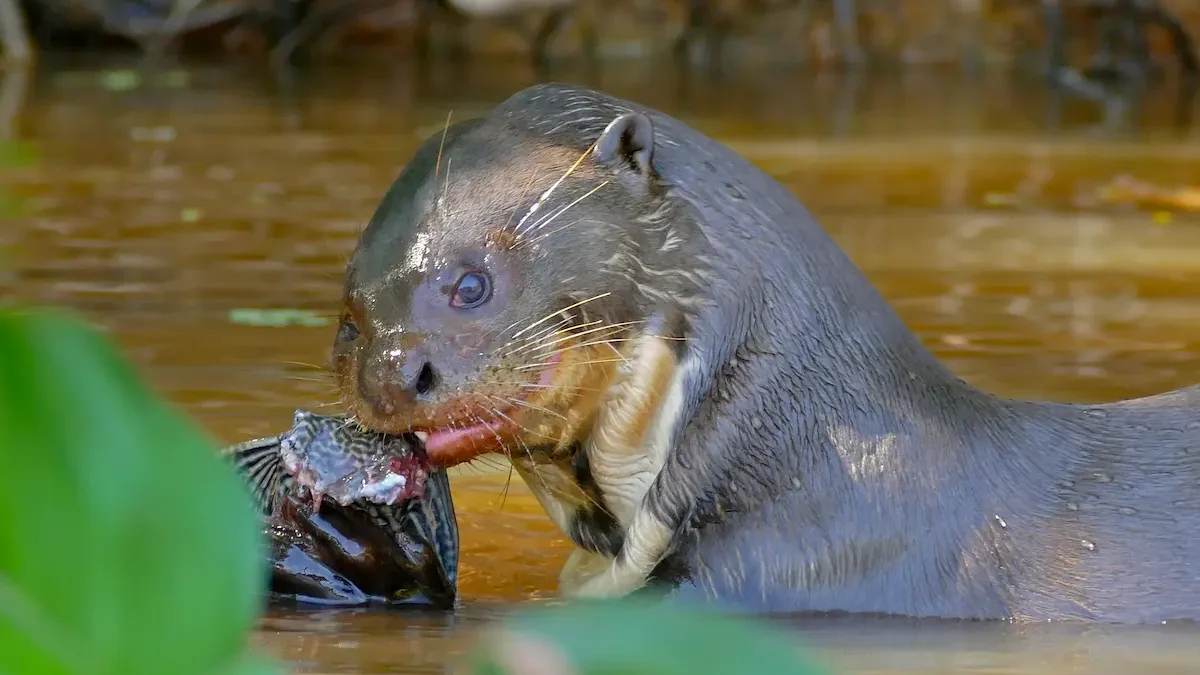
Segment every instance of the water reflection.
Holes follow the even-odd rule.
[[[1046,625],[1020,626],[1001,623],[918,621],[879,618],[822,617],[771,620],[791,629],[803,644],[841,674],[948,675],[960,673],[1086,675],[1123,675],[1134,669],[1148,675],[1174,675],[1194,672],[1197,628],[1194,624],[1141,627]],[[462,655],[480,629],[511,611],[500,606],[469,604],[453,615],[413,611],[398,613],[355,611],[278,611],[265,621],[254,643],[286,658],[297,673],[447,673],[447,664]]]
[[[957,80],[940,75],[859,75],[857,79],[775,72],[730,75],[716,84],[668,70],[614,67],[587,78],[561,73],[664,109],[736,147],[799,194],[917,333],[958,373],[978,385],[1006,395],[1092,401],[1142,395],[1192,383],[1200,369],[1200,312],[1194,298],[1200,279],[1200,217],[1182,210],[1168,215],[1104,202],[1102,188],[1123,174],[1164,187],[1195,181],[1200,147],[1194,132],[1180,128],[1173,92],[1145,96],[1120,138],[1095,134],[1103,112],[1087,100],[1054,99],[1052,93],[996,76]],[[5,78],[0,103],[18,134],[38,148],[37,164],[0,173],[0,188],[20,197],[27,209],[0,229],[0,249],[16,253],[3,293],[77,308],[114,334],[154,384],[226,442],[264,435],[286,428],[295,407],[323,410],[337,402],[324,365],[333,327],[262,328],[233,323],[229,313],[238,308],[297,308],[332,317],[338,310],[342,267],[359,231],[406,157],[454,111],[455,120],[476,115],[537,78],[525,65],[422,71],[410,64],[317,68],[285,87],[269,72],[203,65],[146,77],[131,91],[105,89],[97,66],[68,61],[42,69],[25,80]],[[276,611],[255,639],[305,672],[438,672],[470,632],[516,602],[549,601],[568,548],[527,491],[497,462],[467,467],[454,478],[463,547],[463,610],[456,614]],[[802,622],[795,628],[853,673],[1048,673],[1185,672],[1200,655],[1193,628],[1087,629],[826,620]]]

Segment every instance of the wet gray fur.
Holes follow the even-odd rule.
[[[676,429],[672,453],[647,497],[655,512],[680,531],[669,565],[685,570],[679,593],[756,611],[851,611],[921,616],[1154,622],[1200,615],[1200,387],[1100,406],[1006,400],[973,388],[949,372],[925,348],[799,201],[779,183],[728,148],[664,113],[579,87],[548,83],[523,90],[499,106],[486,120],[581,151],[596,139],[612,119],[631,110],[645,114],[653,124],[653,179],[676,205],[677,230],[687,232],[705,281],[698,289],[702,302],[690,306],[684,368],[690,368],[683,425]]]

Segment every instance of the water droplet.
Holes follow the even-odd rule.
[[[793,477],[792,481],[792,485],[796,488],[800,488],[802,485],[801,479]]]
[[[757,429],[761,428],[763,423],[761,419],[757,416],[753,416],[751,420],[751,424],[752,428]]]
[[[1068,502],[1066,506],[1066,508],[1070,511],[1078,511],[1079,509],[1079,505],[1073,502]]]
[[[1088,540],[1084,539],[1081,540],[1081,544],[1086,550],[1091,551],[1095,551],[1095,544]]]
[[[1007,524],[1003,518],[1000,515],[996,514],[993,516],[1001,528],[1007,528]]]
[[[1130,507],[1121,507],[1118,512],[1124,515],[1133,515],[1137,513],[1137,511]]]
[[[1101,472],[1095,472],[1093,475],[1098,483],[1111,483],[1113,479],[1109,474]]]

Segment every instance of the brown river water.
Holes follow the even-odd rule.
[[[336,411],[330,381],[322,369],[333,326],[252,327],[230,320],[234,309],[288,308],[328,318],[337,312],[343,263],[386,187],[423,136],[437,131],[451,111],[456,120],[480,113],[538,77],[521,66],[494,65],[423,73],[405,62],[342,65],[311,71],[289,90],[253,67],[194,64],[131,83],[123,63],[86,59],[44,64],[38,73],[9,75],[0,86],[0,132],[34,145],[36,164],[0,173],[0,192],[21,209],[0,229],[0,250],[11,251],[15,270],[0,273],[0,293],[73,307],[112,331],[154,386],[197,418],[218,440],[230,442],[282,431],[295,407]],[[911,74],[862,78],[761,71],[710,81],[631,61],[593,74],[563,74],[671,112],[749,156],[797,193],[928,345],[967,381],[1012,396],[1091,401],[1144,395],[1200,381],[1200,213],[1114,203],[1103,187],[1125,176],[1164,188],[1200,181],[1200,133],[1174,127],[1174,103],[1166,94],[1149,98],[1125,127],[1107,131],[1094,104],[1065,101],[1001,75]],[[254,637],[255,645],[310,673],[439,673],[478,628],[518,604],[550,600],[568,547],[521,484],[497,460],[462,469],[453,479],[463,547],[461,608],[457,613],[324,611],[272,612]],[[814,619],[793,624],[798,635],[844,673],[1151,674],[1200,672],[1200,630],[1193,626],[1089,627]]]

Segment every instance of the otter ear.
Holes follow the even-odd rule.
[[[652,161],[654,141],[654,130],[650,118],[641,113],[625,113],[612,120],[601,134],[595,145],[595,154],[599,160],[615,168],[619,167],[635,170],[640,176],[647,177],[652,173]]]

